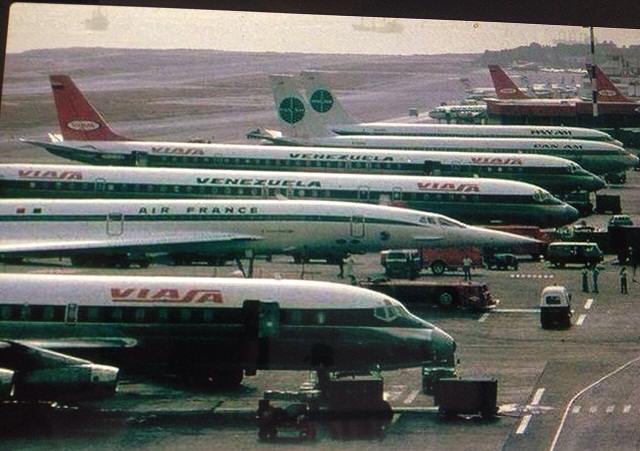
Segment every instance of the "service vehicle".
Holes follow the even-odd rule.
[[[567,264],[578,264],[590,266],[598,264],[603,261],[603,253],[597,243],[587,242],[555,242],[548,245],[545,259],[550,263],[557,267],[563,267]]]
[[[488,254],[483,257],[484,265],[487,269],[496,269],[503,270],[510,269],[517,270],[519,263],[517,258],[514,254],[508,253],[491,253],[493,254]]]
[[[380,292],[388,295],[411,307],[434,306],[450,309],[486,310],[494,307],[500,302],[493,297],[486,283],[472,281],[452,281],[398,280],[381,279],[362,281],[358,283],[361,287]]]
[[[393,250],[386,250],[381,252],[381,264],[385,269],[385,275],[390,278],[402,278],[415,279],[419,274],[422,268],[422,261],[419,250],[415,249],[397,249]]]
[[[633,221],[629,215],[620,214],[618,215],[614,215],[610,218],[608,222],[608,226],[630,226],[634,225]]]
[[[632,264],[637,264],[637,256],[640,255],[640,226],[609,226],[607,230],[607,234],[612,253],[616,255],[619,262],[624,263],[628,262]]]
[[[572,314],[571,307],[571,295],[567,288],[563,286],[554,285],[546,287],[542,290],[540,306],[540,319],[542,328],[547,329],[555,326],[558,327],[567,328],[571,326],[571,318]]]

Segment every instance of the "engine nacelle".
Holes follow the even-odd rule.
[[[115,367],[90,363],[80,363],[78,364],[47,368],[40,368],[21,373],[17,373],[14,379],[14,397],[22,399],[54,400],[85,399],[93,399],[111,396],[115,393],[117,386],[119,369]]]

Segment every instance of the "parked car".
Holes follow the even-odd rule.
[[[545,258],[549,262],[555,266],[559,267],[563,267],[567,264],[578,264],[591,266],[602,262],[603,258],[603,253],[596,243],[586,242],[555,242],[549,244]]]
[[[571,307],[571,295],[565,286],[549,286],[544,288],[541,294],[540,311],[540,319],[542,328],[547,329],[554,326],[566,328],[571,327],[571,318],[572,314]]]
[[[496,269],[505,270],[511,268],[514,270],[518,270],[518,261],[517,257],[513,254],[509,253],[496,253],[492,254],[489,254],[483,257],[484,265],[489,269]]]
[[[633,225],[633,221],[630,217],[629,215],[614,215],[609,219],[608,224],[610,226],[631,226]]]

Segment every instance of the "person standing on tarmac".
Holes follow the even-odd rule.
[[[623,266],[620,271],[619,273],[620,279],[620,286],[621,294],[626,294],[628,293],[627,280],[627,270],[626,266]]]
[[[588,270],[586,265],[582,270],[582,291],[586,293],[590,292],[589,291],[588,274]]]
[[[594,264],[592,269],[592,273],[593,293],[599,293],[598,288],[598,278],[600,270],[599,269],[597,264]]]
[[[472,259],[467,255],[466,254],[463,260],[463,269],[464,279],[465,281],[469,280],[470,281],[471,279],[471,275]]]

